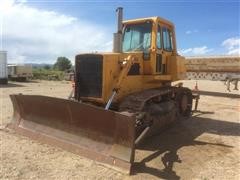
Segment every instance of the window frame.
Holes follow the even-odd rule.
[[[163,48],[163,38],[162,27],[158,22],[157,29],[157,34],[156,38],[157,36],[156,41],[156,45],[157,49],[162,50]],[[158,34],[160,28],[160,49],[158,46]]]
[[[162,41],[163,45],[163,50],[167,51],[168,52],[173,52],[173,39],[172,41],[173,37],[173,33],[169,27],[165,26],[163,26],[162,29],[162,39],[163,43]],[[164,38],[165,40],[164,36],[163,31],[164,33],[164,28],[165,28],[168,35],[169,36],[167,36],[169,41],[167,42],[169,43],[171,44],[169,44],[171,49],[169,49],[165,48],[165,42]]]

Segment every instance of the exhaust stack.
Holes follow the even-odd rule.
[[[122,7],[118,7],[116,10],[117,14],[117,31],[118,32],[114,33],[113,42],[113,52],[117,53],[121,53],[122,51],[122,28],[123,24],[122,26],[123,16],[123,9]]]

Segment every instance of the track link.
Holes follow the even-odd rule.
[[[143,91],[131,94],[125,98],[119,106],[119,111],[122,112],[126,111],[135,114],[136,120],[135,124],[136,130],[136,137],[140,137],[144,134],[147,136],[151,136],[159,133],[161,129],[162,129],[167,125],[179,118],[180,119],[188,113],[185,113],[186,108],[191,109],[192,103],[192,96],[191,91],[187,88],[181,87],[167,86],[165,87],[145,90]],[[185,95],[187,96],[189,101],[183,109],[182,107],[182,100]],[[146,129],[149,133],[143,133]]]
[[[120,105],[119,107],[119,111],[127,111],[133,113],[137,113],[142,111],[146,102],[151,99],[155,97],[157,97],[165,95],[170,94],[174,91],[174,87],[170,87],[170,86],[168,87],[152,89],[145,90],[140,92],[134,93],[126,97]]]

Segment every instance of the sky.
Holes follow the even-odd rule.
[[[156,0],[123,0],[121,1],[107,0],[9,0],[0,0],[0,36],[1,40],[0,49],[8,51],[8,63],[54,63],[59,56],[64,56],[69,58],[73,62],[76,54],[90,52],[108,52],[112,51],[112,35],[116,30],[116,16],[115,9],[120,6],[124,8],[124,19],[131,19],[144,17],[159,16],[169,20],[175,24],[176,30],[178,52],[184,56],[197,56],[240,55],[240,0],[230,0],[170,0],[166,1]]]

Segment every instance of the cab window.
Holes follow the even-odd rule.
[[[162,28],[163,34],[163,44],[164,50],[168,51],[172,51],[172,33],[168,28],[164,27]]]
[[[159,24],[158,26],[157,39],[157,48],[160,49],[162,48],[162,43],[161,38],[162,40],[161,35],[161,28]]]
[[[153,24],[149,21],[146,22],[137,24],[130,24],[126,25],[126,26],[123,37],[123,52],[140,51],[144,51],[150,48],[151,44],[151,39],[152,25]]]

